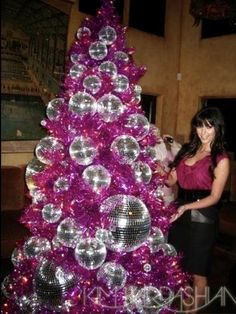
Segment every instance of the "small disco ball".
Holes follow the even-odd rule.
[[[68,190],[70,186],[69,178],[66,176],[62,176],[58,178],[57,178],[55,182],[54,181],[53,190],[55,192],[61,192],[68,191]]]
[[[25,258],[24,253],[22,249],[23,248],[15,247],[11,255],[11,260],[14,266],[17,267],[20,265],[20,264],[24,259]]]
[[[87,269],[95,269],[101,266],[104,262],[106,257],[107,251],[104,243],[100,241],[95,238],[84,238],[86,239],[81,239],[76,246],[75,251],[75,257],[79,264],[83,267]]]
[[[115,64],[113,62],[109,61],[105,61],[103,62],[102,62],[98,69],[99,69],[99,71],[108,75],[112,77],[115,77],[117,74],[117,68]]]
[[[102,83],[100,79],[97,75],[88,75],[83,81],[83,87],[90,91],[92,94],[96,94],[98,92],[102,85]]]
[[[77,31],[76,35],[78,39],[80,39],[84,37],[86,37],[91,35],[91,30],[87,27],[80,27]]]
[[[127,273],[123,266],[120,264],[112,262],[108,262],[103,264],[100,268],[97,273],[97,280],[107,285],[108,288],[112,290],[118,290],[124,287],[127,279]]]
[[[84,116],[86,114],[94,115],[96,113],[97,107],[95,98],[89,94],[84,92],[78,92],[71,97],[69,101],[69,110],[76,114],[80,116]]]
[[[47,136],[40,140],[35,149],[35,153],[38,160],[45,164],[49,164],[50,165],[63,159],[65,155],[65,148],[63,144],[57,139],[53,137],[49,136]]]
[[[123,63],[127,63],[129,61],[129,57],[128,54],[122,51],[118,51],[114,53],[114,56],[117,61],[122,61]]]
[[[160,290],[153,286],[145,286],[139,291],[138,296],[138,301],[137,305],[138,311],[139,309],[141,313],[150,314],[154,314],[158,313],[165,303],[165,301]]]
[[[73,160],[80,165],[88,165],[92,163],[94,158],[95,158],[97,151],[91,139],[83,136],[77,136],[72,142],[69,148],[69,153],[72,159]]]
[[[72,272],[68,271],[61,265],[56,265],[55,262],[47,260],[48,259],[43,259],[36,270],[34,281],[34,289],[38,299],[40,303],[44,306],[49,309],[56,310],[60,310],[64,303],[64,299],[69,289],[73,288],[77,283],[76,275]]]
[[[45,167],[45,164],[39,161],[38,159],[34,158],[33,160],[29,162],[26,168],[25,174],[25,178],[26,184],[29,190],[33,190],[33,189],[37,188],[37,185],[33,177],[37,174],[43,171]]]
[[[20,297],[16,300],[16,302],[20,309],[20,313],[28,313],[35,314],[38,312],[40,304],[39,302],[36,294],[31,294],[33,295],[24,295]]]
[[[126,91],[129,87],[129,82],[128,78],[124,75],[119,75],[121,74],[117,75],[115,79],[114,80],[114,89],[115,91],[120,93]]]
[[[121,100],[116,96],[111,94],[106,94],[100,98],[97,102],[98,108],[97,107],[98,112],[102,119],[106,122],[111,122],[117,120],[122,113],[123,115],[124,109],[124,105],[123,105]]]
[[[62,209],[60,207],[50,203],[44,206],[42,210],[42,215],[43,219],[49,223],[54,223],[58,221],[61,217],[62,213]]]
[[[104,59],[107,55],[108,52],[106,44],[100,41],[96,41],[91,44],[89,48],[89,54],[91,58],[96,60],[100,60]]]
[[[138,143],[134,137],[127,135],[122,135],[115,138],[111,145],[111,150],[116,157],[117,157],[119,162],[123,164],[131,164],[136,160],[139,155],[140,151],[140,148]]]
[[[48,103],[46,110],[46,114],[49,119],[49,120],[54,121],[58,120],[58,119],[60,115],[60,108],[64,103],[64,99],[62,98],[56,98],[52,100]]]
[[[84,65],[80,64],[74,64],[70,69],[69,74],[72,78],[76,79],[82,76],[83,73],[85,72],[86,68]]]
[[[65,246],[74,248],[80,237],[81,237],[82,231],[77,225],[74,219],[69,217],[68,217],[61,221],[57,228],[57,237],[60,242]]]
[[[125,127],[130,135],[131,135],[139,141],[146,137],[148,135],[150,127],[149,121],[148,120],[144,115],[135,113],[128,116],[127,121],[126,119]]]
[[[104,27],[100,30],[98,35],[100,40],[106,44],[106,45],[110,45],[116,40],[117,36],[116,32],[114,28],[110,26],[106,26]]]
[[[132,167],[134,171],[134,175],[137,182],[142,182],[140,183],[148,184],[150,181],[152,177],[152,171],[148,164],[145,163],[141,161],[138,161],[133,163]]]
[[[152,229],[147,241],[149,247],[152,253],[158,251],[159,244],[163,243],[165,242],[165,238],[162,232],[159,228],[155,227],[152,227]]]
[[[164,255],[172,256],[176,256],[177,254],[177,252],[173,245],[172,245],[168,243],[160,243],[158,246],[157,251],[161,251],[165,254]]]
[[[93,165],[89,166],[83,171],[82,176],[83,180],[97,193],[99,193],[104,189],[108,188],[110,186],[111,180],[111,176],[107,169],[101,165]]]
[[[102,214],[101,222],[102,228],[107,229],[109,232],[108,239],[105,243],[108,248],[114,251],[123,252],[130,252],[136,249],[142,245],[147,239],[151,228],[151,218],[148,210],[145,204],[139,199],[131,195],[123,195],[115,195],[108,198],[101,204],[100,211]]]
[[[33,236],[26,240],[26,241],[24,244],[24,253],[27,259],[28,258],[37,258],[43,253],[51,250],[51,245],[48,239],[46,238],[35,236]]]

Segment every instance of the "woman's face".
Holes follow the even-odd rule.
[[[197,134],[203,145],[204,144],[210,144],[214,141],[215,137],[215,128],[209,124],[203,124],[203,125],[196,128]]]

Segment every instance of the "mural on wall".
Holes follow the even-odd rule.
[[[39,0],[30,0],[25,7],[25,0],[9,0],[3,2],[2,7],[1,60],[1,88],[2,92],[1,99],[2,114],[1,119],[2,124],[1,131],[1,141],[34,140],[42,138],[44,131],[40,124],[45,115],[45,104],[57,94],[59,90],[59,84],[64,71],[68,18],[67,14]]]

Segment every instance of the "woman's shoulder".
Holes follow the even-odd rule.
[[[230,158],[229,154],[225,151],[222,152],[217,155],[217,163],[219,163],[222,159],[226,159],[230,160]]]

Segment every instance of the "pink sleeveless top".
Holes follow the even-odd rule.
[[[185,163],[185,159],[180,161],[179,165],[176,168],[178,182],[181,188],[186,189],[211,190],[212,186],[213,179],[211,177],[209,173],[209,168],[211,164],[211,157],[212,156],[208,155],[191,166],[186,165]],[[229,158],[227,154],[226,153],[219,155],[217,158],[217,163],[219,163],[222,159],[227,158]]]

